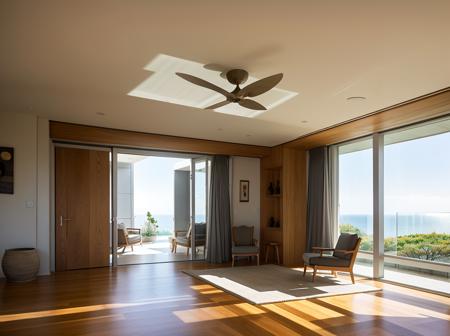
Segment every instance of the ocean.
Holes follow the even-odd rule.
[[[158,222],[158,230],[161,232],[168,232],[173,233],[174,227],[174,215],[172,214],[153,214],[153,216]],[[145,223],[146,219],[146,214],[139,214],[135,215],[135,225],[136,227],[140,227]],[[197,216],[198,222],[202,222],[206,220],[204,215],[199,215]]]
[[[384,216],[385,226],[385,237],[391,237],[400,236],[417,233],[446,233],[450,234],[450,213],[411,213],[407,214],[401,213],[399,214],[388,214]],[[339,216],[339,224],[350,224],[358,228],[365,233],[371,233],[373,225],[373,216],[366,214],[343,214]],[[154,216],[158,222],[160,232],[173,232],[174,224],[174,219],[172,214],[155,214]],[[146,214],[135,215],[135,226],[140,228],[145,222],[146,218]],[[204,216],[200,216],[199,221],[204,221]]]
[[[445,233],[450,234],[450,213],[400,213],[396,214],[386,214],[384,217],[384,237],[393,237],[421,233],[425,234],[430,233]],[[339,224],[350,224],[358,228],[365,233],[370,235],[373,227],[373,216],[366,214],[343,214],[339,216]]]

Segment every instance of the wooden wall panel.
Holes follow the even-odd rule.
[[[57,140],[90,144],[101,144],[111,146],[119,146],[171,151],[193,153],[199,153],[212,155],[217,154],[253,157],[262,157],[270,154],[272,148],[268,147],[249,145],[189,138],[154,134],[129,131],[65,123],[52,121],[50,123],[50,136],[53,140]]]
[[[283,185],[284,189],[283,196],[283,254],[284,256],[283,263],[288,266],[299,266],[302,262],[302,256],[305,251],[306,235],[306,150],[297,150],[289,148],[283,148]]]

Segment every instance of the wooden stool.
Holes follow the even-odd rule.
[[[266,252],[265,255],[265,261],[267,264],[269,256],[269,252],[270,248],[272,248],[276,254],[277,260],[277,264],[280,264],[279,252],[279,248],[280,244],[276,242],[270,242],[265,245]]]

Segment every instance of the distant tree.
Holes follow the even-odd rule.
[[[350,224],[341,224],[340,227],[340,232],[342,233],[346,233],[357,234],[359,238],[360,237],[366,236],[366,233],[361,230],[355,226],[354,226]]]
[[[433,261],[450,258],[450,234],[444,234],[432,233],[430,234],[416,234],[401,236],[397,239],[397,246],[398,255],[413,258]]]

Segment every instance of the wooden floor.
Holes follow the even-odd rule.
[[[148,265],[122,266],[115,269],[107,268],[64,272],[45,277],[28,284],[10,284],[0,280],[0,335],[199,335],[405,335],[449,335],[450,325],[450,298],[369,280],[358,280],[384,289],[380,292],[339,296],[258,306],[252,305],[201,282],[181,272],[182,269],[202,268],[209,267],[201,262],[185,262]]]

